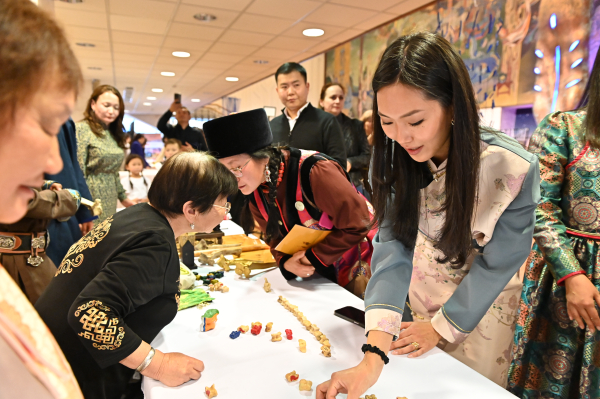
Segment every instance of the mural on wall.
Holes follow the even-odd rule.
[[[400,36],[422,30],[437,32],[450,41],[460,53],[469,71],[477,99],[481,108],[489,108],[533,104],[535,117],[538,121],[553,110],[574,109],[582,93],[587,73],[588,43],[590,27],[590,15],[596,15],[591,9],[590,0],[461,0],[443,0],[432,4],[332,49],[326,53],[326,80],[342,83],[347,89],[345,108],[351,116],[358,117],[365,111],[372,108],[373,93],[371,89],[371,80],[380,57],[387,46]]]

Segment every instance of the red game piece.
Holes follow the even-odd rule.
[[[290,340],[292,340],[293,339],[292,334],[292,330],[290,329],[286,329],[285,331],[287,339]]]

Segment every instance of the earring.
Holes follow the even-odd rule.
[[[190,227],[193,231],[195,228],[195,227],[194,223],[192,223],[191,222]]]
[[[454,118],[453,120],[452,118],[451,125],[454,126],[455,122],[454,123]]]
[[[266,182],[271,182],[271,173],[269,169],[268,164],[267,164],[265,168],[265,176]]]

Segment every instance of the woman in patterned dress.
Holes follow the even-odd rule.
[[[102,204],[103,212],[94,223],[94,227],[115,213],[118,199],[126,207],[133,205],[133,202],[127,199],[124,189],[120,181],[119,170],[123,162],[125,143],[125,136],[122,123],[123,117],[124,105],[121,95],[117,89],[108,85],[101,85],[94,90],[88,102],[84,115],[84,119],[76,124],[78,159],[89,189],[94,199],[100,199]]]
[[[587,399],[600,398],[600,320],[598,311],[600,304],[600,216],[600,115],[600,67],[598,57],[590,77],[582,105],[576,111],[551,113],[540,124],[531,140],[530,150],[540,158],[542,199],[536,211],[535,243],[529,258],[520,305],[513,352],[514,357],[509,374],[509,390],[521,398],[576,398]]]
[[[536,157],[526,151],[514,140],[502,134],[480,127],[476,101],[468,72],[461,57],[447,40],[433,33],[417,33],[399,38],[387,48],[373,77],[374,150],[372,167],[373,203],[380,229],[373,242],[372,275],[365,294],[365,327],[368,346],[364,346],[365,357],[359,366],[332,374],[331,380],[318,386],[317,399],[332,398],[339,392],[356,398],[376,383],[384,366],[387,352],[418,357],[437,346],[445,352],[501,386],[506,386],[521,282],[516,275],[530,251],[534,225],[534,213],[539,197],[539,169]],[[401,323],[403,314],[412,318]]]

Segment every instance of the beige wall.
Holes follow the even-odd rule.
[[[228,96],[241,99],[239,112],[246,111],[267,106],[276,107],[276,115],[280,115],[283,106],[275,90],[276,86],[274,75],[270,76],[239,91],[232,93]],[[323,53],[301,63],[307,71],[307,75],[310,86],[308,99],[314,107],[318,106],[318,102],[321,88],[324,84],[325,66],[325,57]],[[279,66],[274,66],[275,71]]]

